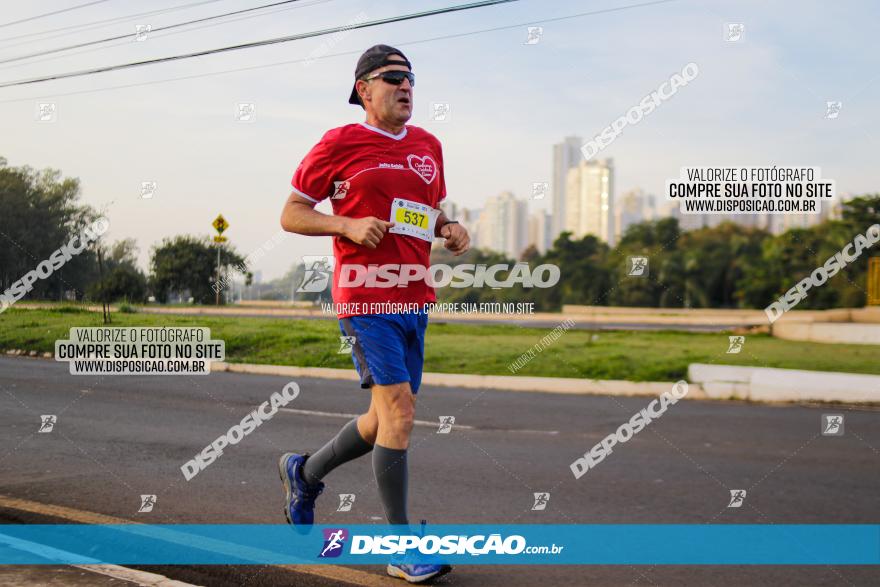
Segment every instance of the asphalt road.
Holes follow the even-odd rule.
[[[786,406],[682,401],[579,480],[573,478],[568,464],[648,403],[646,399],[468,390],[425,386],[419,392],[417,419],[431,423],[415,427],[410,453],[410,518],[444,523],[880,523],[880,411],[853,407]],[[0,357],[0,495],[151,523],[283,523],[281,488],[275,466],[280,452],[315,450],[347,420],[334,414],[357,413],[368,406],[368,395],[350,382],[297,378],[302,393],[289,407],[307,412],[284,411],[258,428],[190,482],[184,480],[179,466],[287,383],[288,378],[222,373],[201,377],[70,376],[66,364],[39,359]],[[436,583],[462,586],[581,585],[865,585],[880,583],[880,567],[658,566],[485,566],[462,566]],[[382,514],[367,457],[331,472],[317,507],[319,523],[374,523]],[[207,585],[332,585],[336,582],[266,566],[230,567],[149,567],[171,578]],[[846,413],[843,437],[820,436],[820,414],[829,411]],[[52,517],[0,508],[0,522],[53,522]],[[357,499],[351,512],[335,512],[339,493],[355,493]],[[149,514],[137,513],[141,494],[157,494],[157,507]],[[534,491],[550,491],[550,502],[545,511],[531,511]],[[748,490],[743,508],[727,508],[730,488]],[[456,416],[456,426],[450,434],[436,434],[439,416]],[[54,431],[37,433],[41,413],[58,415]],[[15,572],[19,585],[26,574],[21,568],[0,570],[0,584],[10,584]],[[356,567],[380,576],[381,567]]]

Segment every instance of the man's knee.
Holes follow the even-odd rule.
[[[358,418],[358,431],[362,438],[370,444],[375,444],[378,428],[378,417],[375,410],[372,408],[365,414]]]
[[[393,429],[403,432],[408,432],[412,430],[414,419],[414,408],[412,404],[412,400],[408,398],[402,398],[398,400],[396,398],[389,406],[387,422]]]
[[[385,425],[394,430],[407,433],[412,429],[415,415],[414,398],[407,383],[391,386],[384,386],[382,390],[384,409],[379,410],[380,425]]]

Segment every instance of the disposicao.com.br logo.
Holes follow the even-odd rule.
[[[349,555],[402,555],[410,552],[425,555],[469,555],[473,556],[488,555],[551,554],[560,554],[564,547],[554,544],[547,546],[528,546],[524,535],[512,534],[505,537],[498,533],[469,535],[461,534],[432,535],[397,534],[373,535],[354,534],[350,536],[350,544]],[[323,546],[318,558],[337,557],[343,552],[348,533],[344,528],[324,529]]]
[[[343,553],[345,541],[348,537],[348,531],[341,528],[323,528],[324,541],[322,549],[318,556],[320,558],[333,558],[338,557]]]

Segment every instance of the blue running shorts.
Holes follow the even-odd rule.
[[[421,382],[424,359],[424,337],[428,321],[428,313],[423,311],[418,312],[395,314],[376,314],[352,316],[339,320],[340,330],[343,335],[356,337],[352,349],[352,361],[361,378],[361,387],[366,389],[375,384],[386,385],[409,382],[413,394],[417,393]]]

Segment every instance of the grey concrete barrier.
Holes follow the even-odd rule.
[[[699,364],[690,364],[687,379],[701,386],[707,397],[715,399],[731,398],[767,402],[786,402],[807,401],[861,403],[880,403],[880,376],[873,375],[801,370]]]
[[[880,324],[866,323],[814,322],[785,322],[781,320],[772,326],[772,335],[778,338],[790,340],[845,344],[861,344],[880,345]]]

